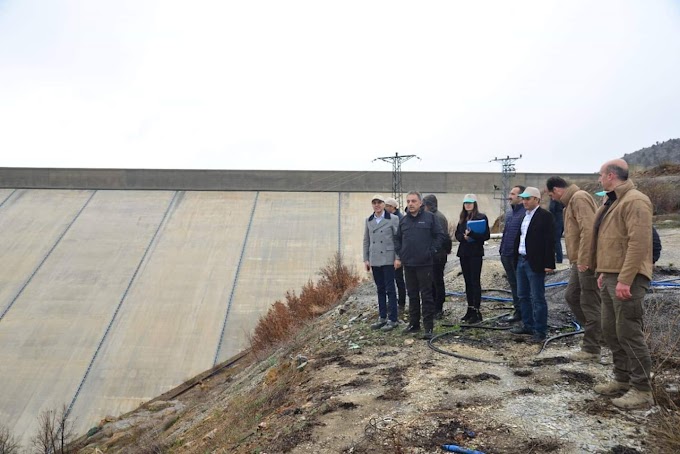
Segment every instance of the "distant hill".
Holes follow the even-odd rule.
[[[673,163],[680,164],[680,139],[671,139],[664,142],[658,142],[650,147],[644,148],[629,154],[624,154],[623,159],[630,165],[641,166],[645,168],[657,166],[668,163]]]

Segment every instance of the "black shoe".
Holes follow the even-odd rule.
[[[534,344],[542,344],[546,341],[546,336],[544,335],[539,334],[535,334],[530,338],[526,341],[526,342]]]
[[[474,312],[474,308],[470,306],[468,306],[466,313],[461,319],[461,322],[467,322],[472,316]]]
[[[467,324],[471,325],[480,323],[484,320],[480,311],[476,309],[472,309],[472,314],[467,320]]]
[[[515,326],[508,331],[511,333],[517,335],[531,335],[533,334],[531,330],[526,329],[522,326]]]
[[[405,334],[411,334],[420,332],[420,326],[418,325],[408,325],[404,330],[403,328],[402,333]]]
[[[518,322],[522,320],[521,314],[517,311],[516,311],[511,315],[507,316],[504,321],[509,323],[513,323]]]
[[[433,330],[434,329],[426,329],[422,335],[421,334],[421,338],[425,340],[429,340],[433,338],[434,337]]]

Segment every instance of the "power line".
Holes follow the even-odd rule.
[[[403,194],[401,172],[401,164],[406,161],[412,158],[416,158],[420,160],[421,158],[415,155],[408,155],[400,156],[396,152],[394,156],[382,157],[375,158],[372,162],[379,160],[386,162],[392,163],[392,196],[398,202],[399,207],[403,207]]]
[[[500,188],[502,192],[500,196],[496,196],[496,192],[499,188],[495,185],[494,186],[494,198],[500,199],[500,213],[501,215],[505,214],[508,207],[507,195],[511,188],[510,183],[515,174],[515,166],[514,162],[522,158],[521,154],[517,157],[510,157],[509,155],[504,158],[494,158],[488,162],[500,162],[502,167],[502,188]]]

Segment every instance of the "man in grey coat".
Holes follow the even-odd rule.
[[[398,326],[398,308],[395,287],[395,267],[398,257],[395,252],[394,239],[399,226],[399,219],[385,210],[384,198],[376,193],[372,200],[373,214],[366,219],[363,243],[363,255],[366,271],[371,271],[377,288],[378,300],[379,318],[377,322],[371,325],[371,329],[391,330]]]

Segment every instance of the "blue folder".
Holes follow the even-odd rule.
[[[473,232],[480,234],[484,234],[487,229],[487,222],[484,218],[480,220],[473,220],[467,221],[467,229]],[[467,242],[475,242],[474,238],[468,238]]]

